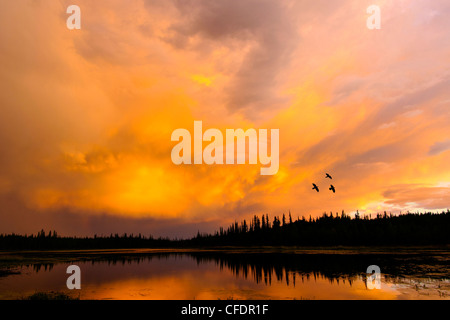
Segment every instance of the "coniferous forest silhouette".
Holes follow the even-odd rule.
[[[136,234],[114,234],[89,237],[75,237],[59,236],[56,231],[46,232],[42,230],[34,235],[0,234],[0,250],[58,250],[93,249],[150,248],[177,248],[220,246],[386,246],[404,245],[408,246],[433,245],[450,245],[450,210],[439,213],[409,213],[397,215],[387,214],[366,215],[362,216],[358,213],[353,218],[343,212],[339,213],[324,213],[321,217],[313,218],[298,217],[294,220],[290,212],[281,216],[274,216],[271,220],[268,214],[256,215],[250,221],[244,220],[232,224],[227,228],[222,227],[212,234],[198,232],[195,237],[188,239],[155,238],[150,235]]]

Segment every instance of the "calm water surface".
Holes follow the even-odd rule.
[[[350,248],[328,249],[302,249],[280,248],[242,249],[229,248],[225,250],[118,250],[23,253],[0,253],[0,299],[20,299],[37,292],[59,291],[84,299],[313,299],[450,299],[450,251],[445,249],[420,248],[398,249],[374,249]],[[71,263],[81,267],[81,290],[68,290],[66,286],[66,269]],[[381,289],[368,289],[366,285],[366,270],[369,265],[378,265],[381,270]]]

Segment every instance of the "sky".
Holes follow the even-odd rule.
[[[0,233],[36,233],[41,229],[54,230],[63,235],[85,235],[119,233],[138,233],[174,237],[189,237],[199,232],[211,232],[257,214],[281,215],[290,211],[293,217],[321,216],[325,212],[367,213],[445,210],[450,207],[450,112],[450,2],[446,0],[377,1],[373,0],[213,0],[136,0],[69,0],[19,0],[0,2]],[[202,121],[204,129],[279,129],[279,172],[271,176],[260,175],[260,165],[175,165],[171,159],[171,133],[180,127],[193,131],[194,121]],[[77,4],[81,10],[81,30],[69,30],[66,25],[68,5]],[[369,5],[378,5],[381,10],[381,29],[369,30],[366,25]],[[328,188],[331,182],[337,188],[334,195]],[[312,182],[319,186],[320,192],[312,191]],[[325,172],[331,173],[333,180],[325,179]]]

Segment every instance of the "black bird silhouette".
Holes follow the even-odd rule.
[[[333,179],[332,178],[328,173],[327,173],[326,172],[326,177],[325,178]]]
[[[317,191],[318,193],[319,191],[319,189],[316,184],[313,183],[313,188],[312,189]]]
[[[334,194],[335,192],[335,187],[332,185],[331,184],[329,190],[333,191]]]

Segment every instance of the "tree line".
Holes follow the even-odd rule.
[[[339,245],[356,246],[367,245],[439,245],[450,244],[450,211],[448,210],[437,214],[429,212],[425,213],[408,213],[397,215],[385,212],[383,214],[377,213],[373,218],[371,214],[363,215],[357,212],[353,218],[342,211],[341,214],[325,213],[320,217],[306,219],[304,216],[293,221],[291,213],[269,219],[268,214],[253,217],[248,223],[245,219],[240,224],[236,221],[226,229],[222,228],[213,234],[199,234],[191,241],[198,245],[288,245],[302,246]]]
[[[190,239],[184,239],[154,238],[150,235],[146,236],[141,234],[112,234],[108,236],[80,237],[61,237],[54,231],[46,232],[42,230],[35,235],[0,234],[0,250],[103,249],[140,248],[198,247],[211,246],[266,246],[275,245],[298,246],[334,246],[338,245],[349,246],[402,245],[445,245],[450,244],[450,210],[436,214],[431,212],[421,213],[410,213],[395,215],[390,214],[360,215],[358,211],[353,218],[348,215],[343,211],[339,214],[325,213],[320,217],[298,218],[294,220],[290,212],[281,216],[275,216],[270,219],[268,214],[254,215],[251,220],[236,221],[227,228],[220,227],[218,231],[211,234],[203,234],[198,232],[196,236]]]
[[[137,235],[125,233],[121,235],[117,233],[106,236],[102,236],[95,235],[92,237],[63,237],[58,235],[56,231],[49,231],[47,234],[43,229],[35,235],[19,235],[14,233],[6,235],[0,233],[0,250],[59,250],[63,249],[67,250],[84,249],[114,249],[137,248],[149,248],[170,247],[173,243],[179,241],[161,237],[156,239],[151,235],[146,236],[139,233]]]

